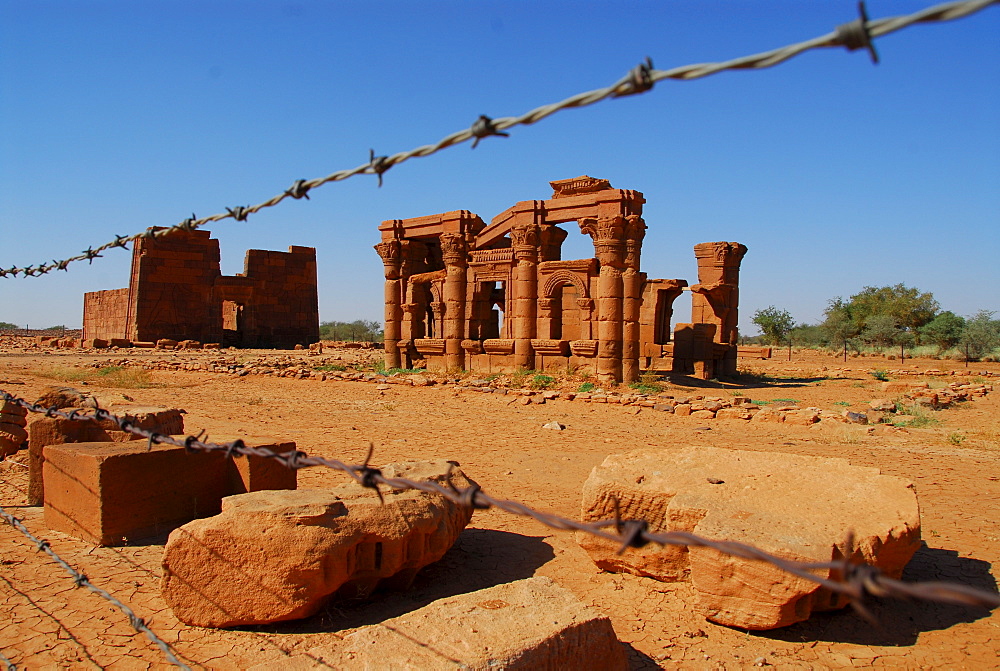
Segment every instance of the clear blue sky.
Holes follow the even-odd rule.
[[[384,155],[432,142],[471,124],[480,115],[506,116],[612,83],[648,54],[658,68],[737,57],[823,34],[856,17],[855,2],[313,2],[60,2],[0,1],[0,266],[38,264],[137,231],[264,200],[301,179],[363,164],[370,148]],[[934,293],[943,308],[967,315],[981,308],[1000,310],[1000,6],[964,20],[910,28],[877,41],[883,63],[873,67],[865,52],[822,49],[768,70],[731,72],[692,82],[661,82],[649,93],[564,112],[471,149],[467,144],[395,167],[380,190],[373,175],[317,188],[309,201],[287,201],[242,223],[222,222],[210,228],[221,241],[224,273],[241,272],[245,249],[314,246],[318,252],[320,309],[322,320],[382,319],[382,264],[373,250],[379,221],[468,208],[488,220],[518,200],[549,198],[548,181],[588,174],[646,194],[643,268],[651,277],[696,279],[693,244],[719,239],[747,244],[742,276],[741,331],[753,334],[752,312],[771,304],[788,309],[798,321],[818,322],[829,298],[899,281]],[[39,327],[82,323],[82,292],[127,286],[130,252],[112,250],[103,259],[39,278],[0,279],[0,320]],[[872,18],[915,11],[933,3],[870,1]],[[593,255],[588,239],[572,232],[564,259]]]

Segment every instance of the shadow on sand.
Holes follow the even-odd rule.
[[[960,623],[968,623],[991,615],[988,609],[923,601],[906,601],[891,599],[874,599],[868,607],[881,626],[872,626],[849,607],[839,611],[816,614],[806,621],[792,626],[767,632],[756,632],[759,636],[792,642],[821,641],[883,646],[913,646],[922,632],[946,629]],[[937,581],[954,582],[997,593],[997,584],[990,572],[991,564],[985,561],[958,556],[956,551],[924,546],[915,555],[904,571],[902,579],[906,581]]]

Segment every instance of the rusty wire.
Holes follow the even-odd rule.
[[[495,498],[474,484],[466,488],[458,488],[448,479],[447,486],[431,481],[415,481],[404,478],[388,478],[369,464],[374,450],[370,444],[364,464],[348,465],[338,460],[309,455],[301,451],[275,452],[269,448],[248,446],[241,440],[220,444],[202,442],[201,435],[176,438],[144,429],[101,408],[82,413],[78,410],[64,411],[35,404],[0,390],[0,398],[45,416],[85,421],[112,421],[122,430],[147,439],[150,445],[160,443],[183,447],[190,452],[222,452],[229,456],[254,456],[273,459],[291,469],[321,466],[345,473],[362,486],[376,491],[381,500],[380,485],[399,490],[411,489],[440,495],[459,505],[474,509],[496,508],[514,515],[529,517],[553,529],[586,533],[619,545],[619,553],[651,544],[709,548],[730,556],[765,562],[783,571],[816,583],[833,592],[846,596],[857,612],[868,619],[873,619],[864,602],[869,596],[915,599],[987,608],[1000,607],[1000,595],[960,584],[933,581],[905,582],[886,577],[876,566],[850,563],[852,539],[849,535],[844,559],[825,562],[803,562],[782,558],[751,545],[735,541],[708,539],[685,531],[651,532],[648,520],[622,520],[617,510],[614,518],[592,522],[583,522],[536,510],[521,502]],[[818,576],[816,571],[826,571],[831,577]]]
[[[143,619],[138,616],[132,609],[105,590],[92,584],[85,575],[75,569],[61,557],[52,550],[48,541],[39,539],[30,532],[20,519],[14,517],[0,506],[0,516],[11,526],[18,530],[35,545],[38,551],[44,552],[70,575],[77,587],[84,587],[112,604],[126,616],[131,626],[138,632],[144,633],[150,641],[160,648],[169,662],[178,668],[190,671],[190,668],[177,657],[171,646],[154,633]],[[6,661],[10,668],[14,668],[12,663],[5,659],[0,661]]]
[[[859,18],[819,37],[767,51],[722,62],[685,65],[667,70],[655,70],[648,58],[611,86],[577,94],[562,101],[538,107],[519,116],[496,118],[481,115],[471,127],[452,133],[435,143],[387,156],[376,156],[374,150],[370,150],[368,161],[354,168],[334,172],[326,176],[309,180],[299,179],[288,189],[256,205],[226,207],[226,212],[200,218],[194,215],[175,225],[126,236],[117,235],[115,240],[96,247],[89,247],[78,255],[24,267],[0,268],[0,278],[21,276],[28,277],[39,276],[55,270],[67,270],[70,263],[86,260],[90,263],[103,252],[116,247],[126,248],[128,243],[143,238],[157,238],[180,231],[192,231],[206,224],[231,218],[241,222],[263,209],[275,206],[287,198],[308,199],[309,191],[331,182],[340,181],[363,174],[376,175],[381,187],[384,173],[394,166],[413,158],[428,156],[455,145],[473,140],[473,149],[485,137],[510,135],[502,131],[520,125],[530,125],[565,109],[585,107],[607,99],[642,93],[652,89],[655,83],[667,79],[686,81],[705,77],[729,70],[765,69],[782,63],[809,50],[832,47],[843,47],[850,51],[866,47],[876,63],[877,59],[871,40],[917,24],[949,21],[976,13],[1000,0],[960,0],[933,6],[907,15],[868,20],[862,3]]]

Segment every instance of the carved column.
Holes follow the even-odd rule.
[[[699,283],[692,287],[692,322],[708,323],[716,325],[715,342],[731,345],[725,356],[722,374],[731,375],[737,373],[738,311],[738,289],[740,264],[747,250],[747,246],[734,242],[711,242],[695,245],[694,249],[698,264]]]
[[[460,343],[465,337],[466,270],[468,266],[468,253],[466,239],[459,233],[445,233],[440,236],[442,256],[446,271],[442,294],[444,305],[444,317],[442,335],[445,340],[445,367],[450,370],[464,369],[464,353]]]
[[[622,216],[581,219],[579,223],[582,232],[591,236],[594,242],[596,256],[600,265],[600,272],[596,299],[598,315],[598,352],[597,369],[598,379],[602,381],[622,381],[623,329],[623,300],[624,294],[623,275],[626,252],[624,241],[626,219]]]
[[[514,269],[512,306],[514,310],[513,330],[514,346],[514,363],[517,368],[534,369],[534,358],[530,340],[536,337],[537,296],[537,266],[539,255],[540,227],[533,221],[515,226],[510,232],[513,254],[517,265]]]
[[[642,275],[639,270],[642,241],[647,227],[640,215],[630,215],[626,217],[625,236],[625,253],[623,277],[623,337],[622,360],[622,378],[624,382],[636,382],[639,378],[640,334],[640,317],[642,282]]]
[[[374,248],[383,260],[385,279],[384,296],[385,306],[384,315],[385,319],[384,332],[385,369],[400,368],[400,356],[398,346],[400,339],[401,329],[403,293],[400,275],[402,260],[401,245],[399,239],[391,239],[377,244]]]
[[[403,299],[402,307],[403,311],[399,343],[400,356],[399,354],[400,367],[410,368],[412,364],[412,356],[415,352],[412,341],[416,337],[420,337],[420,333],[415,334],[415,324],[424,318],[420,310],[426,306],[413,296],[409,280],[410,276],[422,272],[426,266],[427,247],[424,243],[414,240],[400,240],[401,253],[400,288]]]

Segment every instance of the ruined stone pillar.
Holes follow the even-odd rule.
[[[399,345],[402,323],[402,305],[404,298],[400,272],[402,261],[401,245],[399,239],[392,239],[381,242],[374,247],[382,259],[384,264],[385,283],[384,294],[385,305],[384,348],[385,353],[384,358],[386,369],[401,368],[400,361]]]
[[[404,368],[411,368],[412,356],[416,353],[412,342],[414,338],[420,336],[419,329],[415,328],[415,323],[419,323],[423,316],[420,312],[425,306],[413,297],[409,281],[410,276],[423,272],[426,267],[427,246],[423,243],[415,240],[400,240],[401,258],[401,265],[399,283],[400,294],[402,298],[401,308],[403,312],[399,338],[397,343],[399,367]]]
[[[600,381],[622,381],[623,331],[624,318],[623,309],[624,288],[623,275],[625,268],[625,248],[624,239],[626,220],[623,216],[581,219],[579,223],[582,232],[591,236],[594,242],[596,256],[600,265],[600,272],[596,299],[598,315],[597,333],[598,345],[597,376]]]
[[[729,375],[737,373],[738,315],[738,289],[740,264],[747,250],[747,246],[734,242],[709,242],[695,245],[694,249],[698,264],[699,283],[691,287],[692,295],[692,321],[696,323],[707,323],[716,325],[714,342],[731,345],[724,358],[723,370],[714,372]]]
[[[634,382],[639,380],[640,334],[640,311],[642,300],[642,274],[639,270],[642,243],[646,228],[644,221],[639,215],[630,215],[626,217],[625,237],[625,269],[623,273],[623,312],[622,381],[627,382]]]
[[[465,304],[467,283],[468,247],[463,235],[456,233],[445,233],[440,236],[442,256],[446,271],[442,295],[444,306],[444,317],[442,335],[445,340],[445,367],[450,370],[464,369],[464,352],[460,344],[466,336],[465,323]]]
[[[513,227],[510,232],[513,254],[517,264],[514,269],[512,306],[514,310],[513,320],[514,356],[514,366],[523,369],[534,369],[534,357],[530,340],[536,337],[537,296],[537,265],[539,256],[540,228],[533,220]],[[530,216],[534,217],[534,212],[529,212]]]

